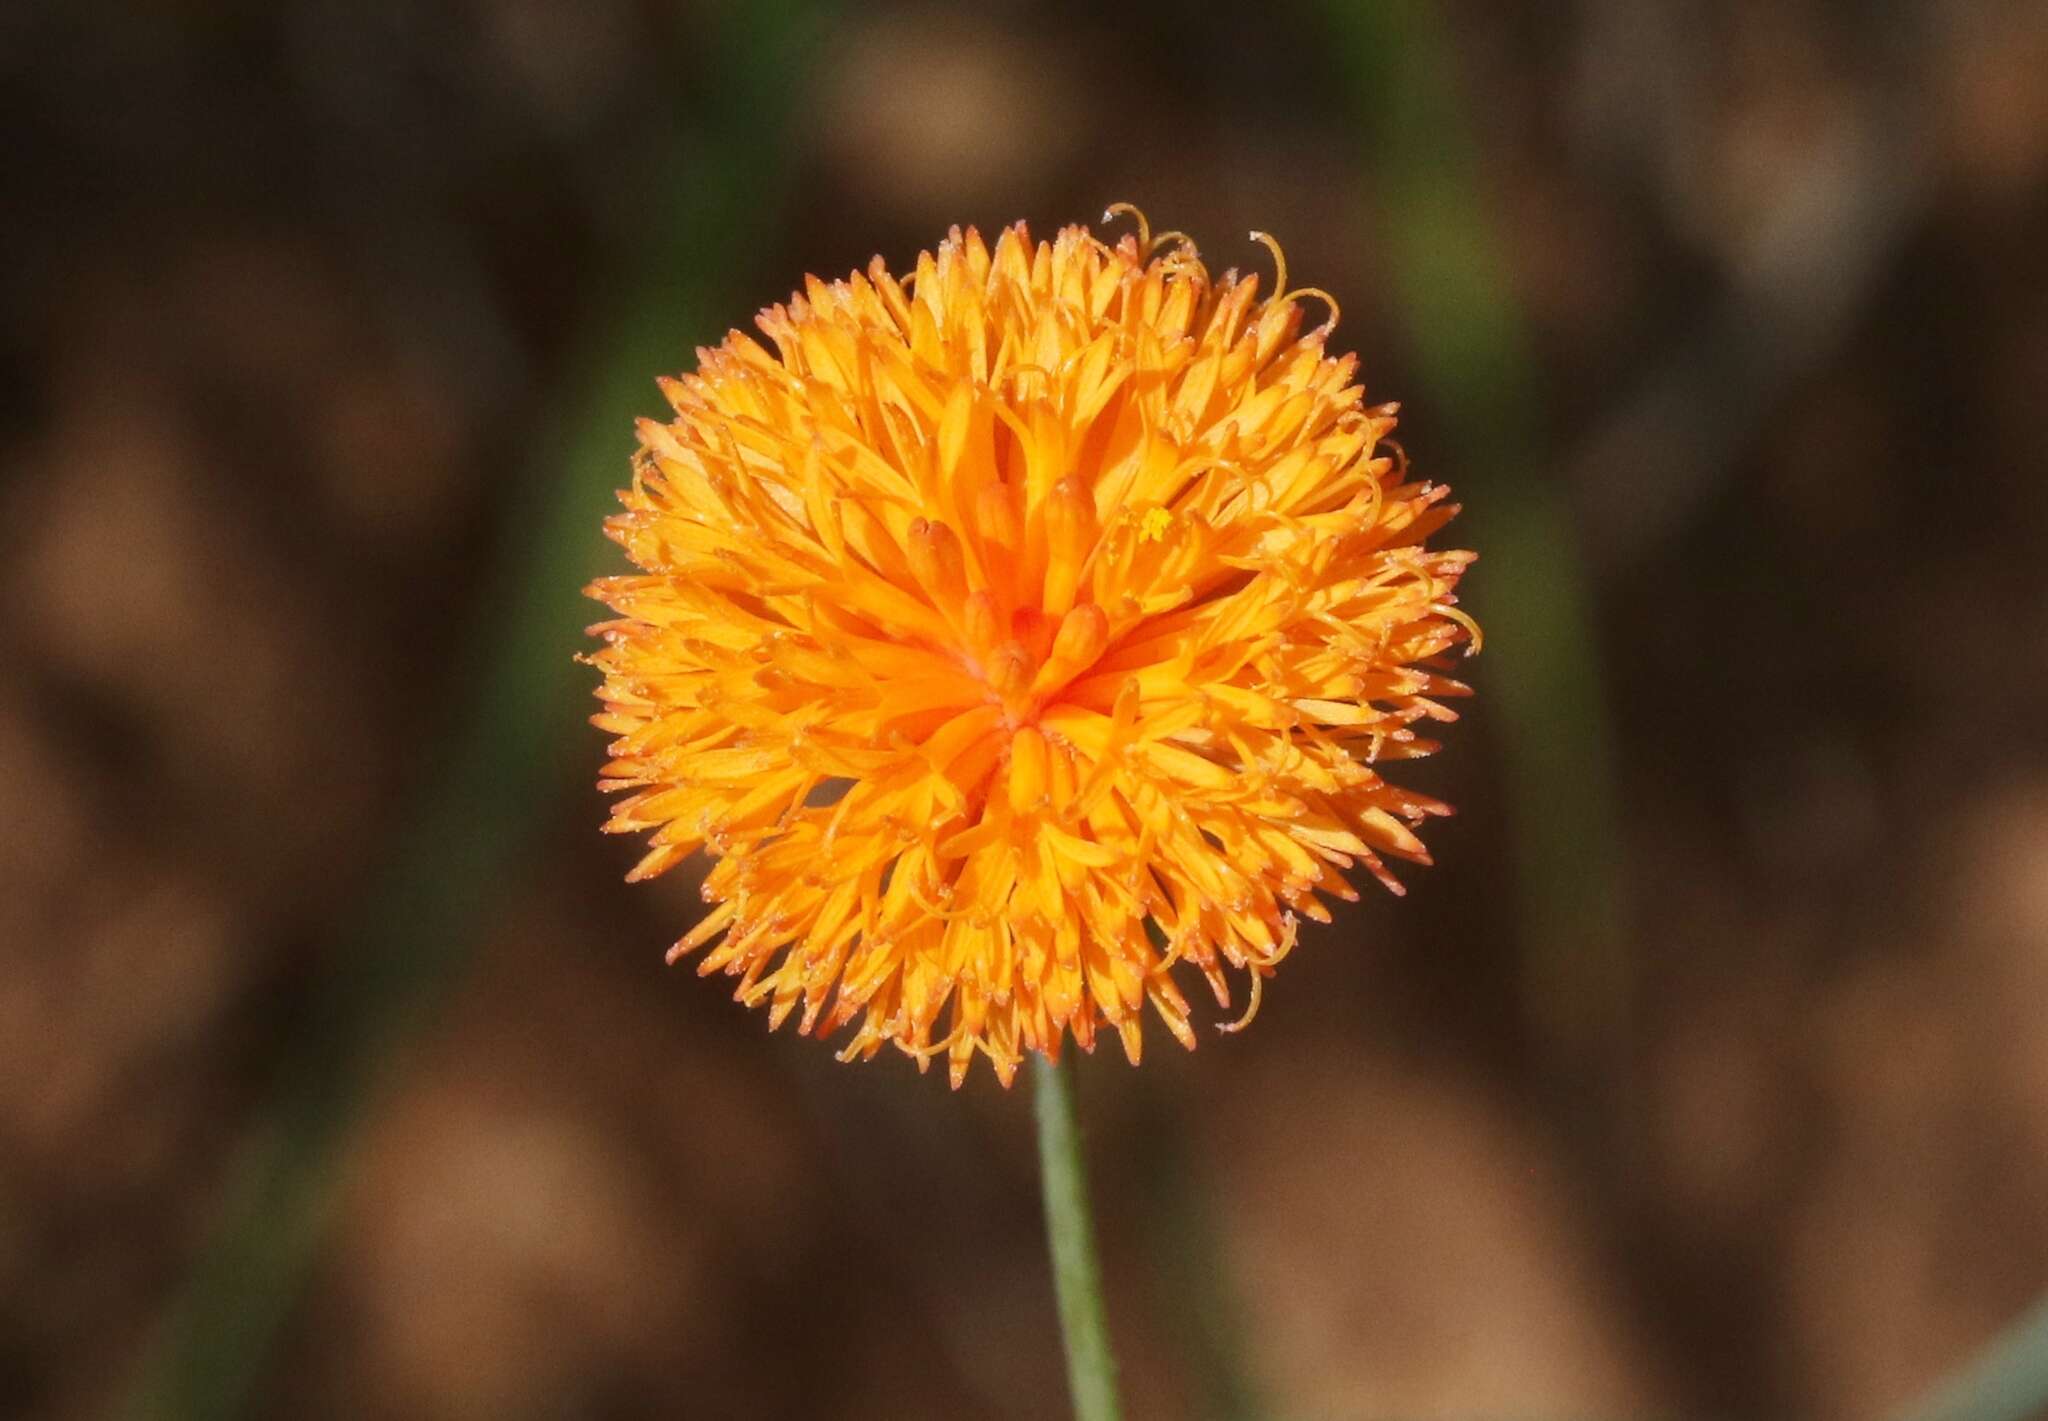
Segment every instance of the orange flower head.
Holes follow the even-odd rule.
[[[712,909],[670,952],[738,978],[737,998],[806,1033],[852,1027],[843,1060],[895,1045],[923,1066],[943,1055],[957,1087],[978,1051],[1007,1085],[1027,1050],[1056,1057],[1068,1032],[1086,1050],[1107,1027],[1136,1063],[1147,1002],[1183,1046],[1196,1044],[1176,970],[1191,967],[1229,1008],[1228,968],[1250,973],[1247,1019],[1305,917],[1329,921],[1320,894],[1355,899],[1344,872],[1359,866],[1399,893],[1384,859],[1430,862],[1413,826],[1449,807],[1383,780],[1377,766],[1434,751],[1418,723],[1453,720],[1445,655],[1479,636],[1453,595],[1474,554],[1423,546],[1455,511],[1441,486],[1412,480],[1390,434],[1397,406],[1365,404],[1353,356],[1326,353],[1335,307],[1320,291],[1287,289],[1279,245],[1273,295],[1253,276],[1211,276],[1188,240],[1139,230],[1112,243],[1077,225],[1036,244],[1018,223],[993,245],[956,229],[900,279],[877,257],[864,276],[818,281],[756,319],[767,345],[737,331],[698,355],[697,373],[660,382],[675,418],[641,422],[631,484],[606,528],[640,572],[600,579],[588,591],[618,615],[597,627],[602,729],[614,736],[601,788],[622,791],[606,829],[649,834],[632,880],[656,876],[702,846],[715,858],[701,890]],[[1329,314],[1305,331],[1305,302]]]

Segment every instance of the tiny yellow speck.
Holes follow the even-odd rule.
[[[1165,508],[1156,506],[1147,510],[1142,517],[1140,525],[1140,539],[1147,542],[1163,540],[1173,523],[1173,515]]]

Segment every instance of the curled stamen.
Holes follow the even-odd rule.
[[[1254,476],[1238,461],[1211,454],[1199,453],[1182,460],[1171,472],[1165,482],[1176,490],[1164,503],[1167,508],[1177,508],[1180,501],[1197,483],[1196,475],[1213,470],[1235,475],[1241,485],[1250,485]]]
[[[1249,234],[1250,240],[1261,243],[1271,251],[1275,262],[1275,274],[1272,290],[1283,293],[1286,289],[1287,264],[1283,249],[1276,238],[1268,233],[1254,229]]]
[[[1242,1015],[1233,1022],[1217,1024],[1217,1030],[1222,1034],[1235,1034],[1249,1025],[1256,1016],[1262,1004],[1264,973],[1255,967],[1250,973],[1250,991],[1248,1004]]]
[[[944,907],[925,894],[923,886],[913,879],[906,884],[906,891],[911,898],[934,919],[948,922],[967,918],[976,910],[972,908],[953,909]],[[951,888],[950,884],[940,886]]]
[[[963,1023],[956,1021],[947,1035],[937,1043],[923,1044],[898,1040],[896,1044],[899,1050],[915,1059],[920,1073],[928,1068],[933,1058],[947,1054],[964,1033],[965,1027]]]
[[[1446,602],[1432,603],[1430,610],[1434,613],[1455,622],[1466,630],[1469,639],[1463,654],[1468,657],[1479,653],[1483,646],[1483,632],[1475,620],[1460,609]]]
[[[1138,249],[1149,254],[1153,247],[1148,220],[1144,212],[1134,204],[1127,202],[1117,202],[1106,208],[1102,219],[1105,223],[1120,215],[1131,216],[1137,227]]]
[[[1383,437],[1377,441],[1377,447],[1392,450],[1395,462],[1393,471],[1398,482],[1403,483],[1407,481],[1409,469],[1409,457],[1401,443],[1390,437]]]
[[[1014,380],[1018,376],[1027,374],[1039,376],[1045,383],[1046,392],[1050,393],[1055,377],[1054,372],[1039,364],[1026,362],[1016,362],[1004,369],[997,378],[1000,383]]]
[[[1320,330],[1324,332],[1331,331],[1340,321],[1340,309],[1336,300],[1324,289],[1317,287],[1300,287],[1288,292],[1280,299],[1284,302],[1297,302],[1305,297],[1313,297],[1323,302],[1327,308],[1328,315]]]

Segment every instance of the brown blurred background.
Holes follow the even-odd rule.
[[[2048,1285],[2048,9],[2027,3],[1150,6],[302,1],[10,7],[0,26],[0,1297],[0,1415],[21,1416],[1056,1418],[1065,1404],[1026,1099],[981,1073],[957,1095],[899,1058],[848,1068],[660,957],[697,911],[694,874],[628,889],[632,844],[601,838],[578,587],[614,560],[596,530],[654,379],[811,273],[909,260],[953,223],[1090,221],[1117,199],[1195,237],[1213,267],[1266,262],[1246,229],[1278,233],[1297,278],[1334,292],[1373,397],[1402,399],[1406,448],[1467,502],[1468,606],[1492,632],[1469,715],[1415,779],[1460,804],[1403,902],[1377,896],[1308,939],[1272,985],[1256,1028],[1184,1056],[1157,1030],[1141,1072],[1099,1054],[1080,1083],[1132,1417],[1884,1416],[1967,1357]]]

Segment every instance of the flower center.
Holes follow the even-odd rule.
[[[964,618],[963,654],[1005,709],[1007,722],[1014,728],[1035,723],[1040,713],[1072,682],[1099,659],[1108,643],[1108,621],[1101,608],[1089,602],[1070,608],[1056,623],[1038,608],[1025,607],[1012,614],[1005,630],[995,596],[984,589],[968,597]]]
[[[1045,579],[1034,604],[1011,606],[997,587],[1013,577],[1015,554],[1006,540],[980,539],[980,568],[970,577],[966,551],[959,536],[945,523],[920,518],[912,524],[907,549],[911,570],[953,632],[961,662],[985,683],[1013,729],[1032,724],[1061,691],[1100,658],[1109,643],[1109,621],[1099,605],[1077,601],[1082,550],[1060,544],[1079,541],[1056,519]]]

